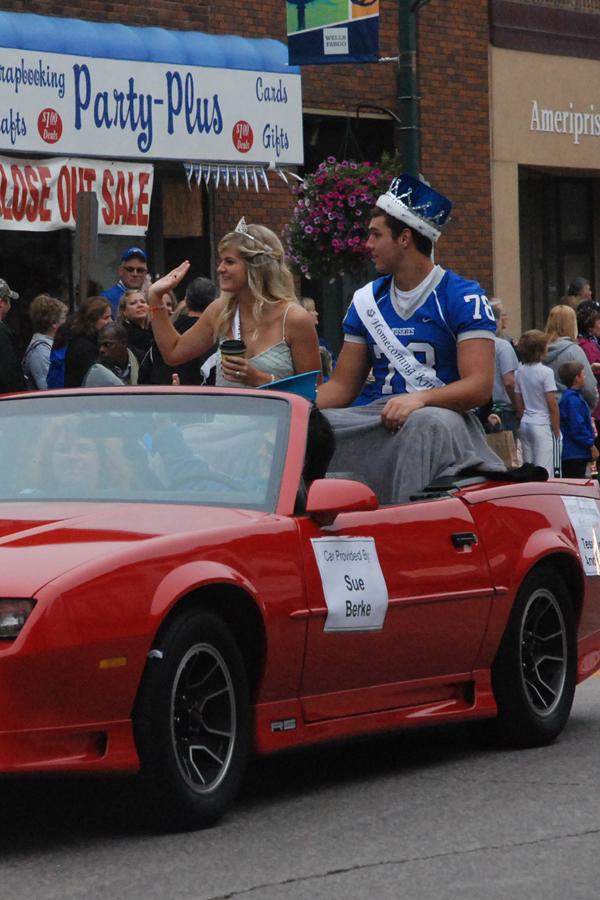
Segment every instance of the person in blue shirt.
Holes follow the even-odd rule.
[[[562,364],[559,370],[559,378],[566,386],[559,403],[560,425],[563,440],[562,453],[562,477],[585,478],[587,465],[589,461],[598,458],[598,451],[595,445],[595,435],[590,410],[582,395],[582,390],[585,384],[585,370],[581,363],[572,361]]]
[[[106,297],[111,304],[112,318],[116,321],[120,301],[126,290],[141,290],[148,273],[146,252],[141,248],[137,247],[130,247],[123,252],[120,265],[118,270],[119,280],[110,288],[102,292],[101,296]]]
[[[449,200],[409,174],[395,178],[370,215],[368,246],[379,277],[355,293],[344,320],[344,344],[331,379],[318,389],[317,404],[326,411],[336,433],[337,450],[331,467],[356,472],[374,488],[383,502],[403,502],[438,476],[455,474],[467,469],[503,470],[503,464],[486,443],[484,431],[472,410],[491,401],[495,366],[495,316],[481,285],[433,263],[433,243],[439,238],[452,206]],[[350,406],[360,393],[362,406]],[[370,369],[373,380],[364,385]]]

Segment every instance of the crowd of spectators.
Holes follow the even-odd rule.
[[[24,351],[18,352],[14,335],[3,321],[20,295],[0,278],[0,393],[66,387],[141,384],[172,384],[175,375],[178,383],[192,385],[215,384],[215,347],[177,367],[167,366],[153,338],[147,295],[151,281],[148,275],[145,252],[133,246],[123,253],[116,284],[107,290],[85,297],[70,315],[67,303],[46,293],[34,297],[27,310],[31,326],[31,337]],[[173,291],[164,292],[164,303],[177,331],[184,334],[218,294],[216,283],[207,278],[198,276],[188,284],[183,298],[180,302]]]
[[[596,464],[600,447],[600,303],[593,300],[589,279],[578,277],[572,281],[562,302],[550,309],[544,330],[528,330],[515,342],[507,332],[507,316],[501,300],[491,301],[497,321],[496,342],[496,371],[492,414],[486,419],[486,430],[491,433],[510,431],[514,438],[515,456],[520,460],[543,466],[550,476],[580,477],[597,475]]]
[[[572,281],[562,302],[550,310],[544,331],[528,331],[515,340],[509,333],[507,311],[501,299],[490,301],[496,321],[495,352],[496,369],[491,405],[481,417],[487,433],[511,432],[515,451],[506,462],[530,462],[544,466],[550,474],[595,474],[595,463],[600,447],[600,303],[593,300],[590,280],[579,276]],[[63,387],[152,384],[214,385],[219,357],[218,343],[202,347],[202,352],[183,362],[170,364],[165,361],[153,333],[150,303],[156,301],[144,251],[134,246],[123,253],[118,271],[118,281],[109,289],[85,298],[71,315],[64,301],[45,293],[37,295],[28,306],[32,335],[20,360],[4,320],[19,295],[0,277],[0,393]],[[161,282],[160,310],[165,310],[176,334],[183,335],[193,327],[219,293],[216,284],[207,277],[197,277],[190,281],[181,300]],[[317,333],[324,381],[330,377],[336,361],[326,341]],[[299,303],[318,327],[318,312],[313,298],[301,297]],[[253,250],[257,239],[246,231],[234,234]]]

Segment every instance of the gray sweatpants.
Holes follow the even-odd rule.
[[[381,412],[387,400],[379,400],[366,406],[322,410],[333,426],[336,438],[336,449],[329,471],[351,472],[364,481],[374,490],[382,504],[404,502],[438,477],[456,474],[467,468],[478,468],[496,471],[506,470],[503,462],[487,445],[483,428],[474,413],[460,413],[436,407],[419,409],[410,414],[403,426],[395,433],[389,432],[381,423]]]

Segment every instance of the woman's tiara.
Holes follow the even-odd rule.
[[[233,232],[240,233],[246,235],[253,240],[257,240],[253,236],[248,233],[248,227],[244,216],[242,216],[235,227]]]
[[[274,256],[274,252],[272,248],[251,234],[249,233],[247,224],[243,215],[234,229],[234,233],[241,234],[253,241],[262,252],[270,256]]]

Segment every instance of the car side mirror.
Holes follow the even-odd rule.
[[[310,486],[306,501],[306,511],[319,526],[330,525],[340,513],[369,511],[378,509],[379,505],[377,496],[367,485],[352,480],[332,478],[315,480]]]

